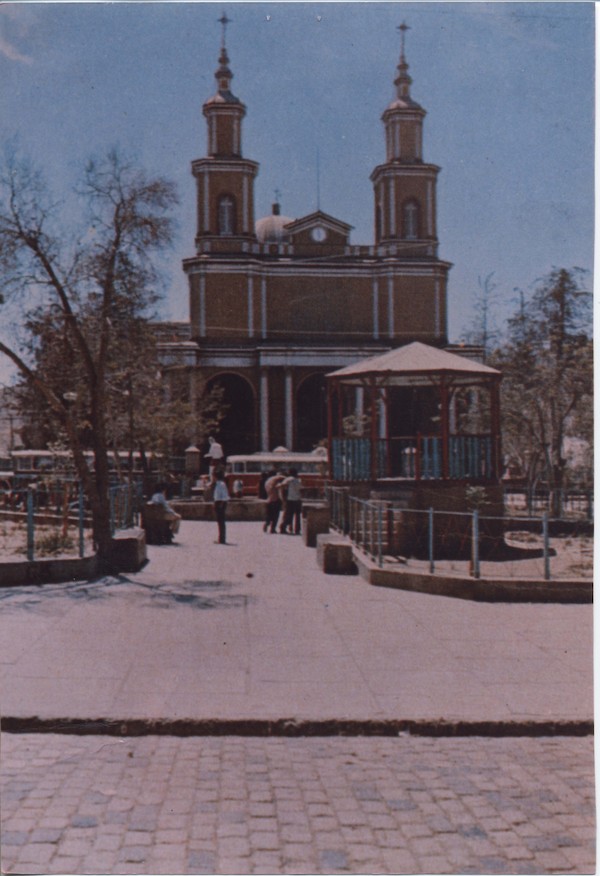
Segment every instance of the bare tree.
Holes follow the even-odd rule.
[[[79,234],[68,231],[69,207],[52,201],[40,173],[28,162],[9,155],[0,180],[0,264],[3,274],[3,306],[19,306],[26,337],[23,343],[2,339],[0,351],[14,363],[28,383],[45,399],[48,410],[64,431],[91,508],[94,536],[100,562],[105,568],[110,562],[111,539],[109,494],[108,425],[111,357],[123,334],[151,309],[157,299],[158,274],[154,259],[171,242],[173,226],[169,213],[177,201],[173,184],[161,177],[152,178],[113,150],[103,160],[89,160],[75,194],[83,213]],[[34,354],[44,334],[54,336],[54,350],[45,367],[37,367]],[[83,453],[87,441],[94,454],[94,468],[90,472]]]
[[[498,300],[497,285],[493,279],[495,272],[491,272],[484,276],[478,276],[478,292],[474,297],[472,318],[470,328],[464,332],[464,339],[468,342],[481,347],[483,352],[483,362],[485,363],[499,336],[494,317],[494,310]]]

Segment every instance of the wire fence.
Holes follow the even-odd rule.
[[[537,516],[485,516],[476,509],[470,512],[441,511],[406,507],[403,503],[352,497],[347,489],[330,486],[327,491],[332,525],[351,539],[354,544],[366,553],[380,566],[402,563],[418,571],[449,573],[490,578],[562,579],[591,578],[593,574],[593,537],[591,525],[586,519],[566,520],[551,518],[548,513]]]
[[[113,535],[116,530],[132,527],[138,523],[141,506],[143,502],[143,489],[140,483],[114,485],[109,491],[111,531]]]
[[[564,490],[550,491],[546,489],[520,489],[511,488],[505,489],[504,496],[505,509],[512,515],[519,516],[539,516],[545,513],[551,514],[555,510],[554,516],[560,519],[585,519],[591,522],[594,518],[594,493],[590,490]]]
[[[36,485],[0,490],[0,557],[5,561],[25,559],[29,561],[42,558],[86,556],[94,552],[89,504],[78,481],[71,479],[56,480],[42,487]],[[142,490],[139,484],[122,484],[109,487],[110,528],[113,535],[117,530],[131,527],[137,523],[142,500]]]

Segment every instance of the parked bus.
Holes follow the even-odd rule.
[[[296,469],[302,485],[302,490],[307,496],[321,494],[328,477],[328,456],[326,447],[319,447],[311,452],[295,452],[283,447],[270,452],[260,452],[252,454],[229,456],[226,461],[226,481],[231,494],[233,490],[233,485],[236,480],[242,481],[244,496],[257,496],[261,475],[270,471],[287,472],[292,468]]]
[[[57,476],[77,479],[76,470],[71,452],[67,450],[28,450],[12,450],[9,455],[11,469],[10,476],[15,485],[22,485],[27,482]],[[112,474],[118,474],[119,469],[125,474],[129,469],[129,451],[120,451],[115,455],[115,451],[109,450],[107,454],[109,469]],[[136,475],[143,472],[141,453],[133,452],[133,470]],[[147,453],[146,458],[150,469],[154,470],[162,459],[155,454]],[[92,451],[85,451],[84,455],[90,469],[93,469],[93,463],[94,457]]]

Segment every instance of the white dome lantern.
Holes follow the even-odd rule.
[[[275,202],[272,206],[272,214],[257,220],[255,224],[255,233],[260,243],[281,243],[286,241],[288,237],[288,233],[285,228],[286,225],[294,221],[294,219],[280,214],[280,204]]]

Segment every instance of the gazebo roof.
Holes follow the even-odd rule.
[[[328,374],[327,378],[334,378],[342,383],[360,385],[364,383],[370,378],[376,378],[379,384],[397,386],[427,384],[444,375],[450,378],[453,384],[471,384],[502,377],[500,371],[465,357],[417,342],[413,343],[361,361]]]

